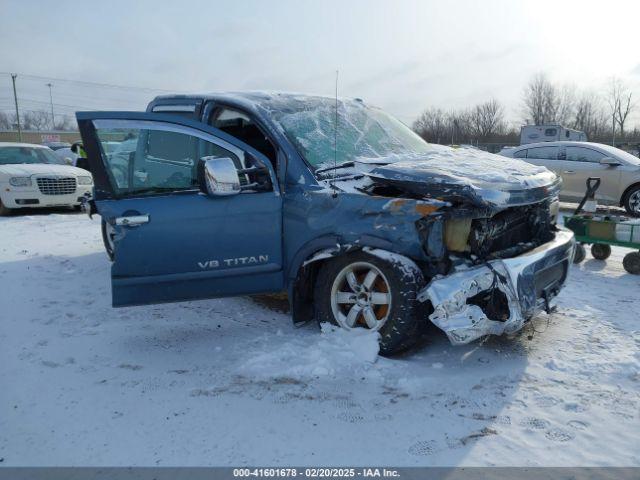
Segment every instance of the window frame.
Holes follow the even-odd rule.
[[[527,149],[527,158],[533,159],[536,160],[548,160],[555,161],[559,160],[560,152],[560,147],[556,145],[551,145],[549,146],[543,146],[531,147]],[[532,150],[540,149],[544,149],[545,148],[551,148],[556,149],[556,151],[555,158],[548,158],[530,157],[529,154]]]
[[[274,140],[274,136],[269,131],[268,125],[265,124],[260,117],[249,110],[238,105],[215,99],[205,103],[203,107],[202,122],[208,127],[218,129],[212,123],[223,110],[232,110],[240,113],[248,118],[260,131],[271,144],[275,154],[275,164],[271,165],[275,174],[275,179],[271,179],[277,182],[281,190],[285,191],[286,175],[289,162],[289,158],[278,142]],[[243,143],[243,140],[223,131],[226,134]],[[298,154],[303,162],[311,169],[302,155]],[[261,151],[260,153],[266,158],[270,161]]]
[[[608,155],[602,152],[592,148],[580,146],[578,146],[569,145],[565,147],[565,151],[570,148],[574,149],[578,149],[585,150],[592,152],[595,152],[601,155],[601,159],[607,157]],[[594,164],[599,164],[599,160],[597,161],[583,160],[575,160],[569,159],[566,153],[565,154],[565,158],[567,161]]]
[[[258,117],[254,115],[250,112],[240,107],[217,101],[213,101],[209,109],[205,109],[206,115],[205,120],[205,124],[213,128],[219,128],[212,124],[224,110],[230,110],[238,112],[249,119],[260,131],[271,144],[277,157],[275,158],[276,164],[274,168],[277,172],[279,169],[278,164],[279,153],[280,149],[278,143],[274,141],[271,135],[267,131],[261,123]],[[239,141],[243,140],[234,136]]]
[[[99,129],[129,129],[143,131],[163,131],[188,135],[213,144],[226,150],[237,156],[241,164],[246,166],[246,151],[222,139],[215,136],[190,127],[164,121],[156,120],[107,119],[94,119],[92,123],[96,133],[96,141],[100,151],[100,161],[109,181],[111,192],[115,200],[138,198],[150,198],[159,196],[193,194],[200,192],[200,187],[184,188],[153,193],[141,193],[133,191],[118,192],[117,183],[109,166],[106,161],[107,157],[99,137]],[[136,151],[142,147],[139,140]]]

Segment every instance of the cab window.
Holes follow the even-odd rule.
[[[514,153],[514,158],[527,158],[527,149],[523,149]]]
[[[267,157],[275,168],[276,164],[276,150],[269,139],[248,115],[239,110],[227,107],[222,107],[215,110],[212,115],[209,124],[231,135],[254,148]]]
[[[238,168],[242,168],[241,161],[235,153],[218,145],[188,134],[174,131],[139,128],[97,128],[97,133],[100,144],[102,157],[115,194],[119,197],[149,195],[168,192],[198,189],[197,166],[199,159],[205,156],[224,157],[231,158]]]
[[[528,149],[527,158],[531,159],[550,160],[556,160],[558,153],[558,147],[552,146],[546,147],[536,147]]]

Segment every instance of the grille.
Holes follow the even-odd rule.
[[[553,236],[549,219],[548,207],[518,207],[506,210],[488,219],[477,219],[472,222],[472,229],[470,237],[471,252],[482,258],[489,255],[500,256],[501,251],[508,255],[510,249],[521,247],[527,249],[550,240]]]
[[[75,177],[39,177],[37,180],[38,188],[43,195],[66,195],[74,193],[76,190],[76,181]]]

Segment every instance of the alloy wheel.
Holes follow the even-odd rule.
[[[347,329],[362,327],[377,331],[384,325],[388,318],[391,310],[391,291],[389,282],[380,269],[368,262],[357,262],[348,265],[338,273],[333,283],[331,291],[331,306],[334,317],[339,325]]]

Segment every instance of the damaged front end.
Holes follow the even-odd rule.
[[[359,190],[370,195],[395,198],[388,203],[392,209],[397,205],[405,206],[407,199],[430,202],[429,207],[415,222],[423,253],[423,258],[415,258],[425,276],[432,279],[418,294],[418,301],[429,302],[432,308],[429,319],[447,334],[452,344],[465,344],[484,336],[515,333],[532,317],[543,311],[550,312],[555,308],[554,301],[566,281],[575,243],[572,232],[556,226],[560,180],[548,170],[523,173],[519,178],[516,168],[502,178],[503,184],[492,184],[484,178],[462,178],[461,172],[445,172],[442,167],[436,172],[417,162],[397,162],[369,169],[365,174],[366,184]]]
[[[449,275],[434,278],[417,296],[420,301],[430,301],[434,309],[429,319],[446,333],[452,344],[464,344],[486,335],[493,334],[513,333],[521,329],[525,322],[542,311],[551,312],[554,308],[554,300],[566,280],[574,246],[573,233],[559,229],[552,240],[516,257],[492,260],[481,265],[469,268],[465,265],[453,270]]]

